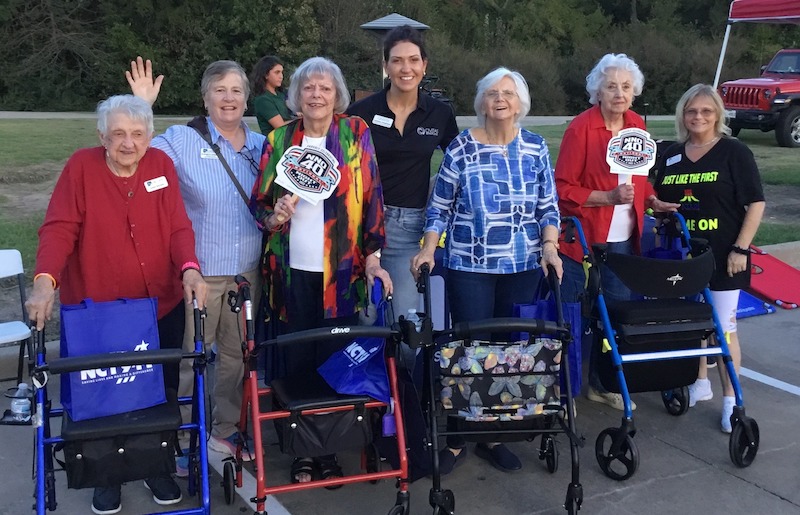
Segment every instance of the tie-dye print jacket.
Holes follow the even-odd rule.
[[[374,149],[368,125],[361,118],[335,114],[325,140],[325,148],[333,154],[339,162],[340,182],[334,194],[324,201],[324,231],[323,302],[325,319],[351,315],[366,306],[367,296],[365,269],[366,257],[383,247],[385,242],[382,192]],[[276,200],[288,192],[275,182],[276,166],[285,150],[286,130],[294,130],[289,145],[302,145],[304,131],[302,118],[299,123],[283,126],[271,132],[264,145],[259,173],[251,198],[251,210],[258,221],[262,223],[272,214]],[[288,296],[292,295],[289,250],[290,221],[269,232],[262,259],[262,269],[269,291],[270,307],[281,320],[286,321],[286,305]]]

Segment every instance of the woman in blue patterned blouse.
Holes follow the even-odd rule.
[[[512,316],[514,304],[529,303],[540,278],[540,266],[546,273],[547,265],[553,265],[560,279],[563,266],[558,255],[559,209],[548,148],[542,137],[519,127],[519,120],[529,112],[531,102],[527,83],[518,72],[499,67],[478,81],[474,104],[479,126],[462,132],[447,148],[428,206],[423,248],[412,260],[412,274],[425,262],[433,269],[435,249],[442,233],[447,230],[444,264],[448,269],[447,292],[453,322]],[[479,443],[475,452],[503,471],[519,470],[522,465],[518,458],[503,444]],[[448,437],[448,447],[440,452],[441,473],[448,473],[463,460],[466,450],[464,439]]]

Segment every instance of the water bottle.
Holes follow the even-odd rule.
[[[18,388],[11,402],[11,412],[17,419],[26,420],[31,416],[31,404],[29,387],[27,383],[19,383]]]
[[[415,328],[418,333],[422,331],[422,321],[417,313],[417,310],[413,308],[408,309],[408,314],[406,320],[413,322],[415,326]]]

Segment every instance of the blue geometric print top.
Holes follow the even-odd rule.
[[[557,196],[548,148],[543,137],[521,128],[519,134],[507,147],[507,157],[503,145],[483,144],[474,139],[470,131],[466,130],[451,142],[444,156],[427,209],[426,232],[433,231],[440,235],[447,230],[444,266],[455,270],[501,274],[521,272],[539,268],[541,227],[561,224]]]

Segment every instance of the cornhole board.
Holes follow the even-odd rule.
[[[764,298],[778,306],[785,309],[796,309],[800,303],[800,271],[757,247],[751,245],[751,267],[752,273],[750,290],[758,296]]]
[[[776,308],[770,304],[756,297],[745,291],[740,291],[736,317],[739,319],[755,316],[776,313]]]

